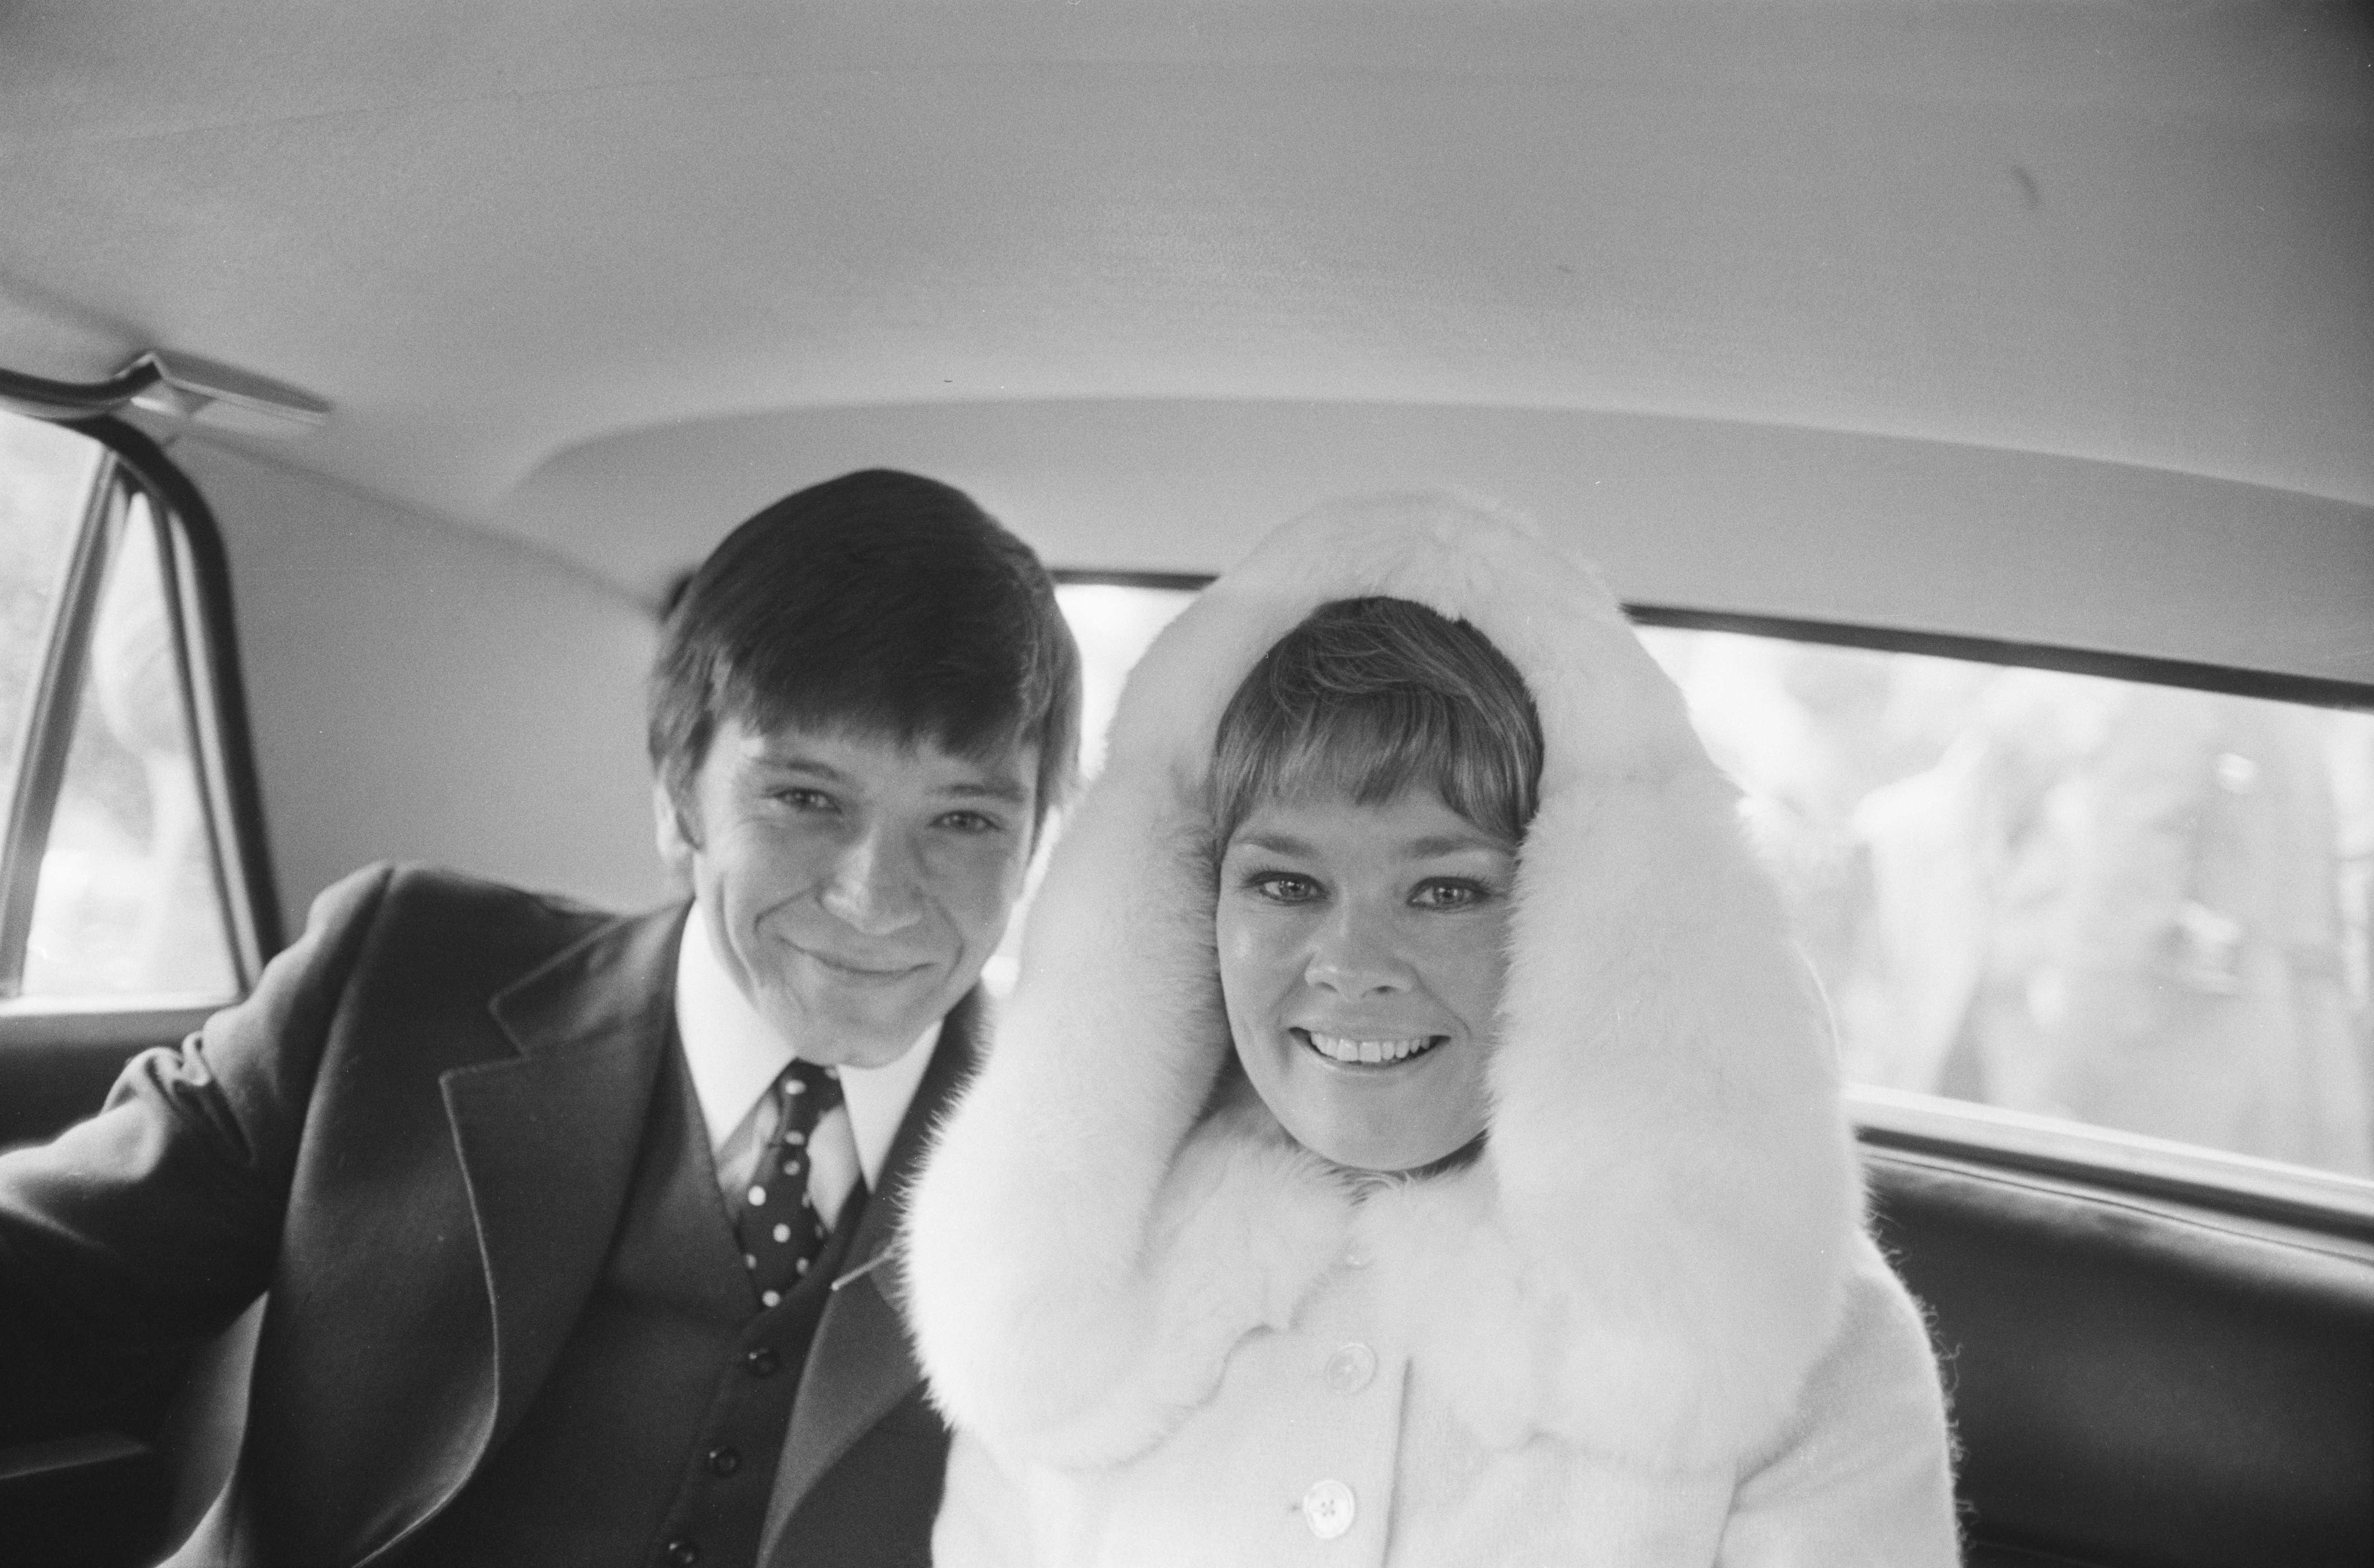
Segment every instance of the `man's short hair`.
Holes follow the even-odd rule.
[[[958,488],[913,474],[880,469],[852,473],[784,497],[735,529],[689,578],[666,614],[650,687],[648,744],[654,769],[693,833],[692,780],[724,720],[765,731],[790,724],[912,744],[925,740],[954,755],[985,759],[1017,743],[1038,747],[1038,816],[1066,795],[1076,766],[1081,696],[1078,653],[1037,555]]]
[[[1381,804],[1414,784],[1431,788],[1456,815],[1515,848],[1537,806],[1544,745],[1537,712],[1522,679],[1509,660],[1474,627],[1410,601],[1372,597],[1324,603],[1271,648],[1240,685],[1220,721],[1210,783],[1215,845],[1221,848],[1256,808],[1270,801],[1338,792],[1364,804]]]

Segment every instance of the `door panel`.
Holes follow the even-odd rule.
[[[40,1563],[48,1568],[110,1568],[143,1561],[156,1550],[169,1494],[161,1457],[147,1445],[112,1431],[0,1449],[0,1550],[11,1563]]]
[[[0,1149],[44,1140],[98,1110],[123,1065],[142,1049],[176,1044],[202,1024],[209,1010],[198,1007],[120,1012],[112,1010],[0,1016]]]
[[[1992,1168],[1980,1158],[1877,1149],[1867,1153],[1880,1235],[1913,1291],[1930,1308],[1961,1446],[1960,1486],[1980,1562],[2019,1562],[2012,1549],[2101,1568],[2249,1568],[2268,1563],[2357,1568],[2374,1559],[2374,1241],[2341,1216],[2328,1225],[2256,1218],[2074,1179]]]

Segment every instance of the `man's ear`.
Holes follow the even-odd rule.
[[[664,781],[654,779],[652,786],[655,845],[662,859],[671,872],[683,879],[687,886],[691,885],[693,860],[699,844],[685,824],[676,802]]]

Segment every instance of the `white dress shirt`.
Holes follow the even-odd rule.
[[[800,1042],[784,1039],[747,1000],[719,956],[700,908],[696,907],[687,920],[677,959],[676,1024],[729,1211],[737,1203],[757,1161],[772,1141],[781,1109],[766,1092],[799,1051]],[[884,1068],[840,1068],[844,1104],[822,1118],[810,1139],[809,1190],[818,1212],[830,1223],[858,1182],[876,1188],[899,1128],[935,1046],[941,1025],[935,1022],[907,1052]]]

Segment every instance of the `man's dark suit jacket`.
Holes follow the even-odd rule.
[[[245,1442],[230,1490],[178,1562],[355,1564],[378,1559],[449,1501],[516,1424],[570,1330],[610,1247],[672,1025],[674,966],[683,907],[629,919],[434,872],[382,867],[357,873],[322,895],[304,938],[271,965],[250,1000],[216,1016],[179,1050],[150,1051],[129,1066],[102,1113],[45,1146],[0,1156],[0,1398],[60,1400],[100,1390],[128,1358],[215,1334],[267,1289]],[[972,999],[950,1014],[812,1343],[778,1473],[762,1563],[924,1562],[948,1436],[923,1398],[882,1260],[928,1126],[970,1068]]]

